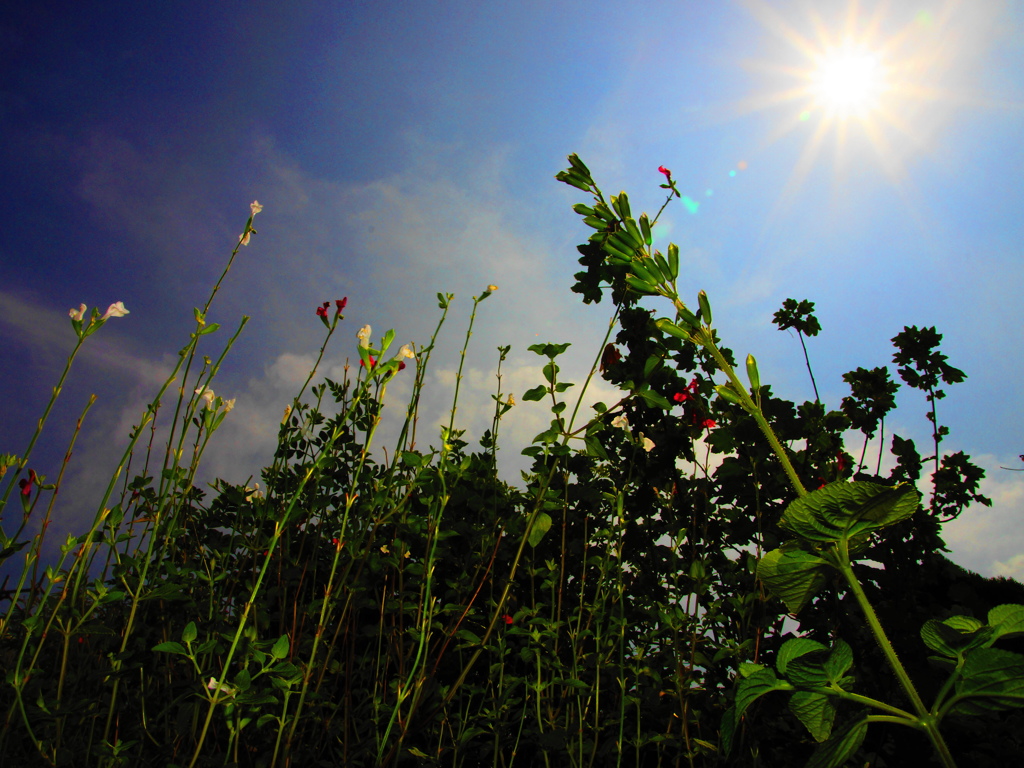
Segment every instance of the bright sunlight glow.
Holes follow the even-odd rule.
[[[878,105],[880,96],[885,90],[884,70],[877,54],[850,46],[825,52],[818,64],[818,68],[813,74],[811,88],[815,101],[834,117],[843,118],[855,116],[864,119]]]

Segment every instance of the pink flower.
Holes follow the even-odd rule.
[[[666,179],[670,181],[671,179],[671,171],[663,166],[659,166],[658,171],[666,176]]]
[[[122,301],[118,301],[109,306],[105,314],[101,318],[101,322],[111,317],[122,317],[130,313],[125,307]]]

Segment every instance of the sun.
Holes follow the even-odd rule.
[[[772,117],[751,153],[769,152],[782,139],[796,139],[799,149],[793,170],[775,200],[776,213],[793,204],[798,191],[812,174],[818,175],[827,165],[836,195],[846,194],[870,167],[879,168],[907,202],[916,195],[909,174],[910,160],[929,150],[937,126],[957,107],[974,100],[972,94],[954,93],[942,87],[959,56],[950,19],[879,0],[841,0],[825,4],[778,3],[767,0],[738,0],[762,31],[754,58],[743,58],[740,65],[754,76],[754,91],[733,105],[734,117],[753,112],[771,112]]]
[[[814,69],[810,71],[809,91],[814,103],[810,107],[822,110],[828,118],[843,120],[851,118],[866,120],[880,107],[887,88],[886,70],[880,53],[852,43],[847,43],[842,46],[825,51],[819,56]]]

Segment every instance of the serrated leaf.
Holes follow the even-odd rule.
[[[837,639],[825,664],[825,671],[829,682],[842,686],[849,678],[844,677],[846,672],[853,666],[853,653],[850,645],[841,639]]]
[[[893,488],[864,481],[832,483],[795,500],[788,506],[779,524],[805,540],[817,542],[833,542],[872,532],[910,517],[918,509],[920,494],[912,485],[905,483]]]
[[[958,702],[952,711],[965,714],[979,714],[985,711],[995,711],[1024,706],[1024,656],[1008,651],[992,648],[978,648],[967,653],[956,687]]]
[[[783,547],[766,553],[759,562],[757,568],[757,575],[774,595],[783,601],[790,613],[797,614],[826,582],[824,570],[829,565],[822,559],[804,550],[785,544]]]
[[[997,606],[988,612],[987,624],[994,629],[994,639],[1004,637],[1013,637],[1024,634],[1024,605],[1014,604],[1006,604]]]
[[[550,528],[551,528],[552,522],[551,516],[544,512],[540,512],[537,516],[529,532],[527,541],[531,547],[536,547]]]
[[[841,768],[856,751],[864,741],[868,725],[866,717],[846,724],[818,748],[805,768]]]
[[[789,708],[801,721],[818,743],[825,741],[831,733],[835,718],[836,710],[827,695],[809,691],[796,691],[790,699]]]
[[[776,668],[780,674],[786,675],[789,663],[794,660],[806,654],[823,651],[827,650],[825,645],[817,641],[807,638],[795,638],[785,641],[779,650],[776,662]]]
[[[826,659],[823,651],[819,652],[806,654],[790,662],[787,667],[787,679],[795,686],[801,688],[819,688],[825,686],[829,679],[824,667]]]

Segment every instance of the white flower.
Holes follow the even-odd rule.
[[[78,322],[82,321],[87,311],[87,307],[83,302],[78,309],[72,308],[69,311],[69,315],[72,320]]]
[[[203,386],[195,390],[195,394],[200,395],[201,399],[205,400],[205,408],[212,410],[215,397],[214,391],[211,388]]]
[[[250,502],[254,499],[260,499],[264,498],[264,494],[259,488],[259,484],[258,482],[254,484],[254,488],[245,487],[243,492],[246,492],[245,501]]]
[[[211,677],[206,687],[210,690],[223,692],[230,696],[235,694],[235,687],[228,684],[218,682],[215,677]]]
[[[247,246],[249,242],[251,233],[256,230],[246,230],[243,234],[239,236],[239,241],[240,245]]]
[[[254,200],[253,203],[250,204],[251,214],[253,217],[257,214],[263,210],[263,206]]]
[[[224,402],[224,413],[226,414],[230,412],[235,407],[236,399],[232,398]]]
[[[650,452],[655,446],[654,442],[649,438],[643,435],[642,431],[639,435],[641,439],[643,449],[647,452]]]
[[[130,313],[125,307],[121,300],[110,305],[105,313],[100,320],[105,320],[111,317],[122,317]]]
[[[369,348],[369,338],[372,332],[371,326],[367,324],[360,329],[357,333],[357,338],[359,341],[359,346],[365,348]]]
[[[611,424],[614,427],[625,429],[629,427],[627,416],[624,414],[620,414],[620,415],[612,419]]]
[[[405,358],[414,359],[415,356],[409,344],[404,344],[401,348],[398,353],[397,357],[400,359]]]

